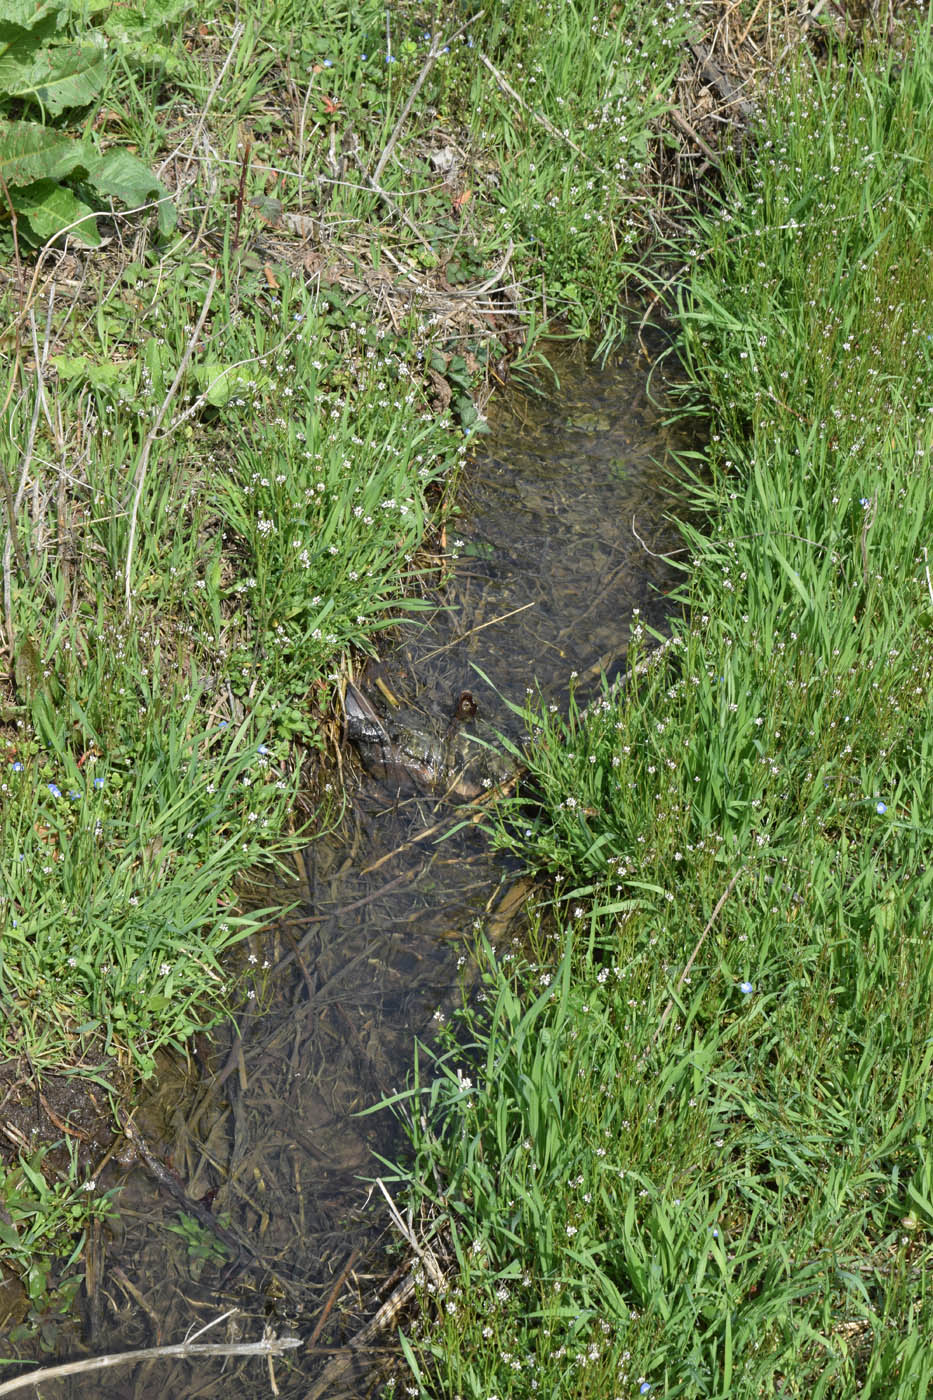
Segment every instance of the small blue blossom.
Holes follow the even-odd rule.
[[[103,777],[95,777],[93,784],[96,789],[100,789],[104,787],[105,781]]]
[[[68,793],[69,799],[74,800],[78,800],[81,794],[77,790],[71,789]]]
[[[264,744],[260,744],[257,748],[257,754],[265,755],[269,753],[268,747]]]
[[[887,810],[886,804],[882,801],[878,801],[876,805],[876,812],[879,814],[884,814]]]
[[[639,1389],[639,1393],[643,1395],[647,1394],[651,1389],[651,1385],[648,1381],[643,1381],[640,1385]]]
[[[369,59],[367,54],[361,54],[361,61],[365,62]]]
[[[328,59],[323,59],[323,68],[329,68],[333,66],[332,60]]]
[[[54,782],[50,782],[47,786],[53,797],[61,797],[61,791]]]
[[[391,54],[387,54],[385,59],[386,63],[392,63],[396,62],[395,56]]]
[[[18,760],[12,764],[12,768],[14,772],[19,772],[23,771],[24,767],[23,763]]]
[[[860,498],[860,503],[863,508],[867,508],[870,504],[870,498],[866,497]]]
[[[744,995],[749,995],[753,993],[754,989],[753,984],[748,981],[744,981],[739,984],[739,991]]]

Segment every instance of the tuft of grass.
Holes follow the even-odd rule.
[[[683,525],[691,556],[671,645],[615,692],[561,721],[543,711],[523,792],[499,808],[495,839],[556,882],[553,906],[526,951],[487,952],[485,989],[413,1091],[411,1198],[453,1242],[452,1280],[442,1307],[407,1344],[421,1395],[567,1396],[916,1395],[929,1386],[933,1296],[933,1166],[927,1086],[933,1060],[930,689],[933,678],[933,601],[926,547],[933,531],[929,170],[933,36],[922,20],[907,58],[869,49],[860,65],[837,55],[821,70],[802,62],[763,120],[755,164],[730,172],[719,208],[698,223],[691,245],[705,248],[681,294],[684,411],[706,416],[710,445],[696,463],[692,504],[709,519],[708,533]],[[651,643],[635,622],[634,669]]]

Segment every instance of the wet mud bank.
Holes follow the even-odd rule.
[[[94,1353],[173,1341],[232,1307],[238,1336],[293,1335],[303,1344],[276,1364],[280,1394],[367,1394],[391,1348],[390,1318],[360,1346],[361,1331],[407,1272],[408,1252],[382,1187],[372,1184],[405,1144],[391,1111],[367,1112],[411,1082],[414,1041],[427,1038],[470,986],[472,943],[479,929],[498,945],[515,934],[527,889],[504,859],[491,854],[480,826],[484,790],[495,785],[487,757],[501,732],[518,748],[526,739],[516,710],[532,692],[561,707],[571,683],[596,687],[624,667],[633,609],[643,623],[662,628],[677,575],[662,556],[676,545],[675,438],[647,393],[648,362],[634,350],[598,371],[580,355],[550,348],[559,384],[542,377],[533,393],[514,388],[493,403],[489,429],[464,476],[461,515],[447,533],[440,580],[423,617],[354,680],[356,689],[391,739],[395,762],[366,772],[350,746],[343,757],[349,804],[341,832],[308,845],[299,858],[299,902],[242,954],[254,985],[234,1032],[203,1046],[200,1082],[163,1078],[158,1095],[138,1113],[137,1161],[123,1181],[116,1237],[100,1241],[100,1279],[87,1308]],[[72,1378],[63,1392],[74,1396],[255,1395],[260,1381],[255,1357],[141,1363],[132,1373]],[[459,759],[472,742],[480,756],[466,806]],[[158,1162],[175,1175],[179,1190],[158,1173]]]

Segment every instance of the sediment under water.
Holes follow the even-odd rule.
[[[350,807],[339,837],[318,840],[303,854],[303,899],[250,954],[257,993],[239,1016],[241,1039],[219,1037],[202,1084],[166,1078],[139,1120],[152,1146],[172,1162],[192,1199],[203,1198],[250,1247],[231,1263],[205,1233],[185,1226],[179,1206],[137,1165],[125,1183],[118,1234],[105,1248],[93,1354],[177,1341],[233,1306],[239,1315],[202,1339],[260,1338],[264,1327],[309,1338],[331,1299],[315,1351],[304,1347],[275,1364],[280,1395],[308,1397],[328,1353],[365,1321],[392,1236],[385,1199],[366,1184],[403,1145],[393,1115],[356,1116],[407,1084],[416,1036],[429,1041],[434,1017],[456,1001],[458,974],[475,934],[513,878],[473,825],[442,841],[456,814],[449,803],[416,783],[401,791],[362,775],[348,752]],[[649,363],[634,350],[601,369],[552,346],[559,387],[543,377],[536,394],[514,388],[493,403],[489,427],[464,475],[461,515],[447,537],[448,564],[427,619],[405,628],[400,642],[357,680],[378,706],[388,690],[426,732],[443,733],[464,690],[476,699],[478,718],[515,736],[522,726],[508,707],[534,690],[560,705],[571,676],[611,676],[624,665],[632,609],[651,625],[662,626],[675,574],[660,556],[675,542],[671,525],[674,439],[645,393]],[[157,1361],[71,1379],[60,1392],[76,1397],[252,1397],[268,1392],[265,1360]],[[330,1394],[366,1395],[377,1356],[369,1352]]]

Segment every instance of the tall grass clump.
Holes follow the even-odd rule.
[[[705,417],[710,444],[696,461],[692,496],[709,528],[681,527],[691,555],[671,645],[651,661],[636,617],[629,683],[560,720],[542,713],[523,791],[500,811],[497,841],[555,880],[554,906],[525,949],[486,955],[485,989],[414,1094],[412,1198],[453,1241],[455,1274],[439,1315],[406,1343],[422,1396],[598,1396],[923,1395],[930,1385],[933,1324],[933,1168],[928,1087],[933,1060],[933,886],[931,841],[933,596],[927,553],[933,528],[933,403],[929,177],[933,167],[933,39],[924,20],[907,55],[832,56],[823,70],[802,63],[763,116],[754,164],[729,173],[718,209],[697,223],[690,246],[703,248],[680,298],[685,411]]]

